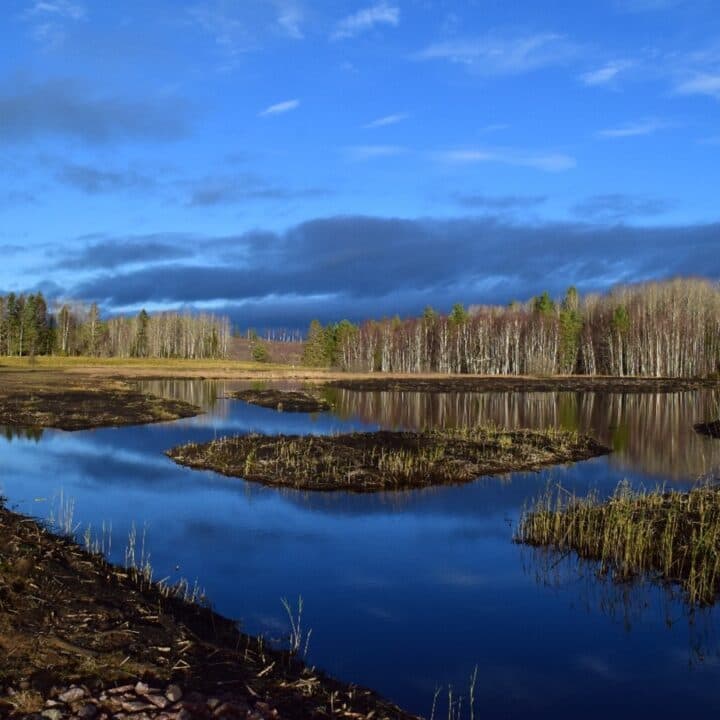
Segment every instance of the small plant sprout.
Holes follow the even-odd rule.
[[[309,629],[306,634],[302,628],[303,596],[298,596],[297,610],[295,612],[290,603],[286,598],[282,598],[281,602],[286,611],[290,624],[290,628],[289,641],[291,654],[298,655],[302,649],[302,656],[304,659],[307,655],[312,629]]]

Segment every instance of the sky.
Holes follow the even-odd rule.
[[[42,290],[49,298],[97,301],[105,313],[188,308],[230,315],[237,326],[304,328],[313,316],[325,321],[420,313],[428,303],[445,312],[454,304],[505,303],[547,291],[558,297],[571,283],[584,292],[602,291],[614,285],[688,274],[720,279],[720,15],[716,0],[379,0],[123,0],[1,0],[0,25],[0,292]]]

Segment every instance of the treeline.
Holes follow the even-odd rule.
[[[44,355],[169,358],[223,358],[227,356],[231,330],[229,320],[209,314],[196,314],[169,312],[150,314],[143,310],[136,315],[102,319],[98,306],[74,302],[61,303],[50,309],[42,293],[22,295],[12,293],[0,298],[0,355],[13,356],[29,356]]]
[[[308,332],[304,360],[309,365],[333,365],[348,370],[370,372],[428,372],[521,375],[530,374],[576,374],[625,376],[690,377],[720,374],[720,286],[704,280],[678,279],[669,281],[617,287],[605,295],[594,294],[583,297],[571,286],[561,300],[555,301],[546,293],[523,303],[513,303],[508,306],[455,306],[447,316],[428,308],[421,317],[407,319],[393,318],[354,325],[346,321],[324,327],[314,320]]]

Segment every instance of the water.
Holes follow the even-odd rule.
[[[131,524],[144,533],[156,578],[198,580],[218,612],[241,619],[243,628],[281,641],[290,628],[280,599],[303,597],[305,626],[313,629],[308,660],[340,678],[372,687],[412,712],[429,715],[436,687],[443,686],[435,716],[447,715],[447,685],[466,698],[470,675],[477,664],[476,717],[521,717],[529,713],[556,718],[666,715],[720,710],[720,611],[689,612],[677,595],[650,584],[622,588],[601,580],[570,557],[559,561],[511,542],[522,505],[554,481],[582,493],[591,488],[607,494],[623,479],[647,487],[665,483],[682,489],[720,466],[720,443],[693,433],[692,423],[712,416],[714,399],[709,392],[630,396],[568,393],[422,395],[415,393],[359,393],[333,390],[336,411],[317,415],[283,414],[216,397],[240,385],[199,381],[154,381],[144,385],[151,391],[204,405],[207,414],[171,423],[80,432],[7,432],[1,440],[0,488],[12,507],[44,519],[58,509],[60,493],[75,500],[74,521],[87,525],[113,524],[112,558],[121,563]],[[372,495],[322,494],[272,489],[177,466],[161,453],[176,444],[255,430],[270,433],[325,433],[343,430],[468,424],[477,422],[536,427],[556,426],[582,429],[615,448],[615,454],[571,466],[483,479],[464,486]]]

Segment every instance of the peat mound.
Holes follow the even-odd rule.
[[[308,490],[368,492],[386,490],[396,490],[468,482],[480,476],[537,470],[545,466],[582,460],[611,452],[591,438],[567,431],[503,430],[495,428],[464,428],[421,432],[392,432],[386,431],[325,436],[270,436],[255,434],[224,438],[202,444],[191,443],[171,449],[166,454],[177,463],[196,469],[206,469],[268,485]]]

